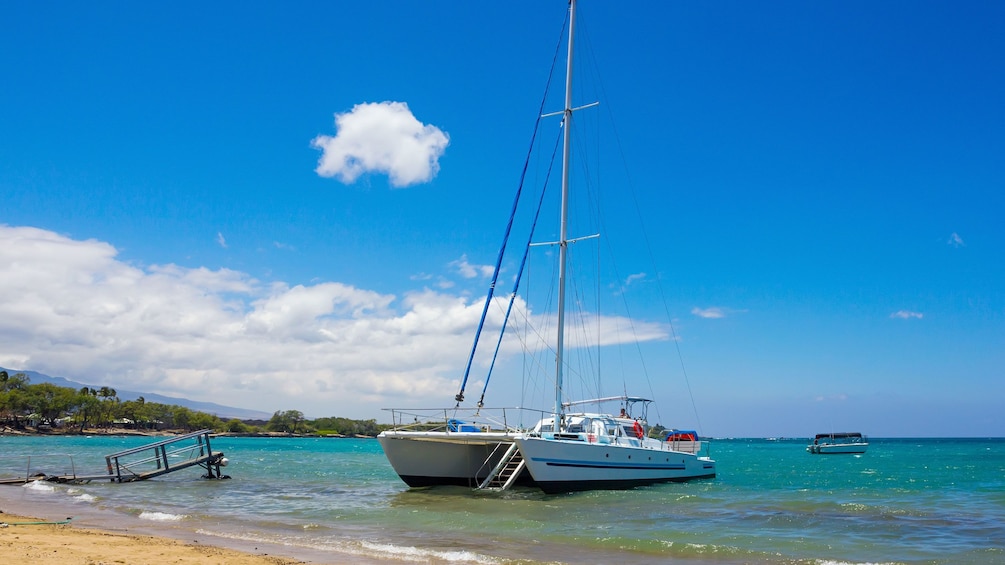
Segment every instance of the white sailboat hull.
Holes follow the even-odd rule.
[[[391,466],[402,480],[411,487],[450,485],[477,487],[488,475],[513,441],[514,434],[502,432],[429,432],[389,431],[379,433],[378,440]]]
[[[621,489],[666,482],[675,482],[716,477],[715,462],[708,458],[666,448],[641,447],[549,439],[538,437],[519,437],[514,440],[519,447],[535,485],[547,493],[556,493],[600,489]]]

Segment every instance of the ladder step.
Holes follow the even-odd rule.
[[[478,489],[486,489],[505,490],[514,483],[524,465],[523,457],[515,443],[512,443],[486,479],[479,485]]]

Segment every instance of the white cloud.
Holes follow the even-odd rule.
[[[965,246],[963,239],[954,231],[950,236],[947,244],[957,247]]]
[[[494,271],[494,266],[490,265],[476,265],[469,263],[466,255],[462,255],[460,259],[451,262],[449,266],[454,269],[463,277],[469,279],[479,277],[487,278],[491,277]]]
[[[113,246],[93,240],[78,241],[40,229],[0,227],[0,366],[33,370],[126,389],[194,398],[193,391],[203,392],[202,400],[267,410],[297,408],[306,403],[330,416],[325,405],[339,398],[404,397],[434,390],[446,395],[451,388],[449,367],[470,345],[470,336],[441,331],[444,325],[477,317],[482,305],[428,296],[398,298],[333,282],[308,286],[266,285],[239,271],[161,265],[141,268],[119,261]]]
[[[0,366],[32,370],[114,388],[183,397],[266,411],[297,409],[313,416],[375,417],[381,407],[436,405],[452,398],[483,306],[483,297],[468,298],[429,289],[394,296],[331,281],[309,285],[267,284],[237,270],[182,267],[172,264],[141,267],[121,261],[114,246],[95,240],[81,241],[36,228],[0,226]],[[599,330],[590,343],[621,344],[633,334],[643,341],[667,339],[664,326],[609,317],[587,322]],[[552,319],[532,314],[518,298],[512,319],[522,324],[529,318],[534,327],[554,327]],[[502,323],[506,299],[496,298],[483,335],[496,335]],[[516,339],[504,342],[502,354],[512,356],[521,350]]]
[[[923,319],[923,313],[903,310],[898,310],[900,311],[895,312],[890,315],[891,318],[904,319]]]
[[[726,312],[722,308],[716,307],[703,308],[695,307],[691,310],[692,314],[701,318],[712,319],[724,318],[726,316]]]
[[[625,281],[624,286],[627,287],[635,282],[643,280],[646,278],[646,274],[644,272],[640,273],[634,274],[628,276]]]
[[[423,124],[415,118],[405,103],[400,102],[358,103],[350,112],[335,114],[335,124],[337,132],[335,136],[318,135],[311,144],[322,151],[316,171],[320,176],[337,178],[344,183],[351,184],[362,174],[370,172],[388,173],[392,186],[401,187],[430,181],[439,171],[439,160],[449,143],[448,135],[435,126]]]
[[[217,235],[216,239],[218,244],[223,248],[227,248],[227,244],[225,239],[221,232],[218,232]]]

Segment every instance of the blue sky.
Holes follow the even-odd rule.
[[[268,411],[298,409],[308,415],[390,419],[381,407],[452,405],[487,285],[484,267],[493,264],[566,8],[563,2],[456,2],[369,3],[12,3],[0,26],[0,366]],[[997,2],[817,2],[617,3],[586,0],[580,4],[582,43],[602,84],[602,109],[581,112],[612,116],[633,189],[645,214],[655,271],[643,246],[629,246],[619,261],[623,282],[660,280],[686,371],[686,385],[654,285],[625,286],[641,325],[655,331],[645,346],[649,379],[624,385],[664,401],[660,422],[720,436],[803,436],[844,428],[879,436],[1004,436],[1005,406],[1005,78],[1005,6]],[[488,405],[512,405],[519,399],[502,385]],[[618,225],[631,215],[615,201],[608,213]],[[689,384],[700,421],[682,395]],[[519,355],[510,351],[507,368],[519,366]]]

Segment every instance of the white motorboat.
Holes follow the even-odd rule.
[[[853,432],[844,432],[840,433],[829,433],[817,434],[814,439],[813,443],[807,446],[807,451],[814,454],[858,454],[865,453],[869,445],[867,439],[861,433]]]

